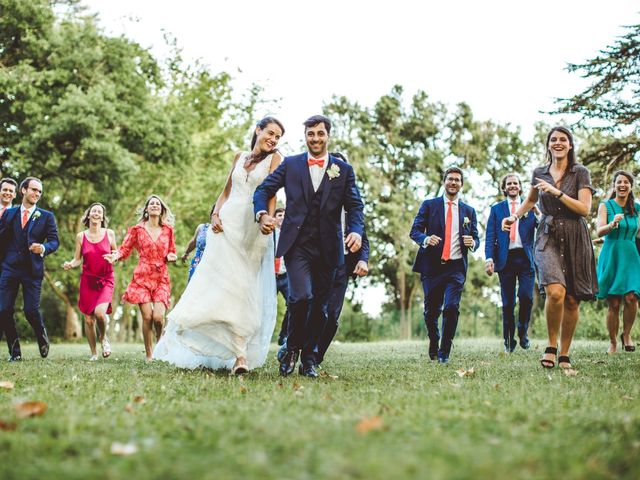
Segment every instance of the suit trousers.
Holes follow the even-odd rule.
[[[466,277],[463,260],[459,259],[443,263],[436,274],[423,274],[421,278],[424,292],[424,318],[429,338],[432,342],[440,342],[439,352],[445,356],[449,355],[457,327],[459,312],[459,306]],[[438,320],[441,313],[443,317],[441,338],[438,327]]]
[[[21,356],[20,345],[13,313],[19,287],[22,286],[23,296],[23,307],[25,316],[34,331],[39,345],[48,341],[44,323],[40,311],[40,302],[42,278],[34,278],[29,268],[21,267],[9,267],[4,264],[0,278],[0,324],[6,335],[10,356]]]
[[[500,281],[502,304],[503,334],[506,348],[514,339],[516,329],[515,320],[516,290],[517,283],[517,295],[519,302],[519,309],[517,329],[517,334],[520,339],[526,338],[532,310],[535,275],[535,271],[524,249],[511,249],[504,267],[498,274]]]
[[[323,257],[317,238],[308,235],[298,239],[285,256],[289,281],[289,334],[287,340],[287,351],[301,351],[301,358],[304,365],[312,365],[316,363],[314,349],[327,321],[327,306],[336,268],[326,263]]]
[[[325,325],[316,347],[316,360],[319,365],[322,362],[325,354],[329,347],[336,333],[339,326],[339,319],[343,306],[349,279],[347,272],[347,265],[344,263],[337,268],[329,299],[327,315],[327,321]]]
[[[289,287],[288,276],[286,272],[282,274],[276,275],[276,283],[277,291],[282,295],[285,300],[287,306],[284,314],[279,335],[279,343],[282,344],[288,336],[289,320],[288,301],[289,303]]]

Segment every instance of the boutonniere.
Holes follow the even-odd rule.
[[[528,216],[529,212],[528,211],[526,212],[521,216],[524,218],[526,218]]]
[[[336,178],[340,176],[340,169],[338,165],[334,163],[326,170],[327,176],[331,179]]]
[[[34,222],[41,216],[41,215],[40,211],[36,210],[33,214],[31,218],[33,223]]]
[[[465,216],[463,219],[463,226],[467,226],[470,222],[470,219],[469,218]]]

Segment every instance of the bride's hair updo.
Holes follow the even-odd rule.
[[[265,117],[256,124],[256,128],[260,128],[260,130],[264,130],[269,124],[276,124],[281,130],[283,136],[285,132],[285,129],[282,123],[276,118],[271,116]],[[278,150],[274,149],[273,151],[265,152],[261,152],[256,156],[252,158],[251,163],[258,163],[271,154]],[[257,134],[254,130],[250,146],[250,150],[253,150],[257,141]]]

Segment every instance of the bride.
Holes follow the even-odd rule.
[[[262,365],[265,361],[275,324],[277,302],[274,269],[274,253],[273,236],[261,234],[253,212],[253,194],[256,188],[283,160],[276,147],[285,130],[281,122],[272,117],[266,117],[257,124],[251,143],[251,152],[237,153],[224,189],[215,204],[212,227],[207,233],[206,247],[200,262],[178,303],[168,316],[168,327],[153,351],[153,358],[168,362],[179,367],[192,369],[202,366],[215,369],[232,367],[232,373],[241,374]],[[269,202],[269,210],[275,210],[275,197]]]

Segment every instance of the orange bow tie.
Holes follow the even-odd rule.
[[[312,166],[316,165],[320,167],[321,168],[323,168],[324,164],[324,160],[323,159],[319,159],[309,158],[308,161],[308,166]]]

